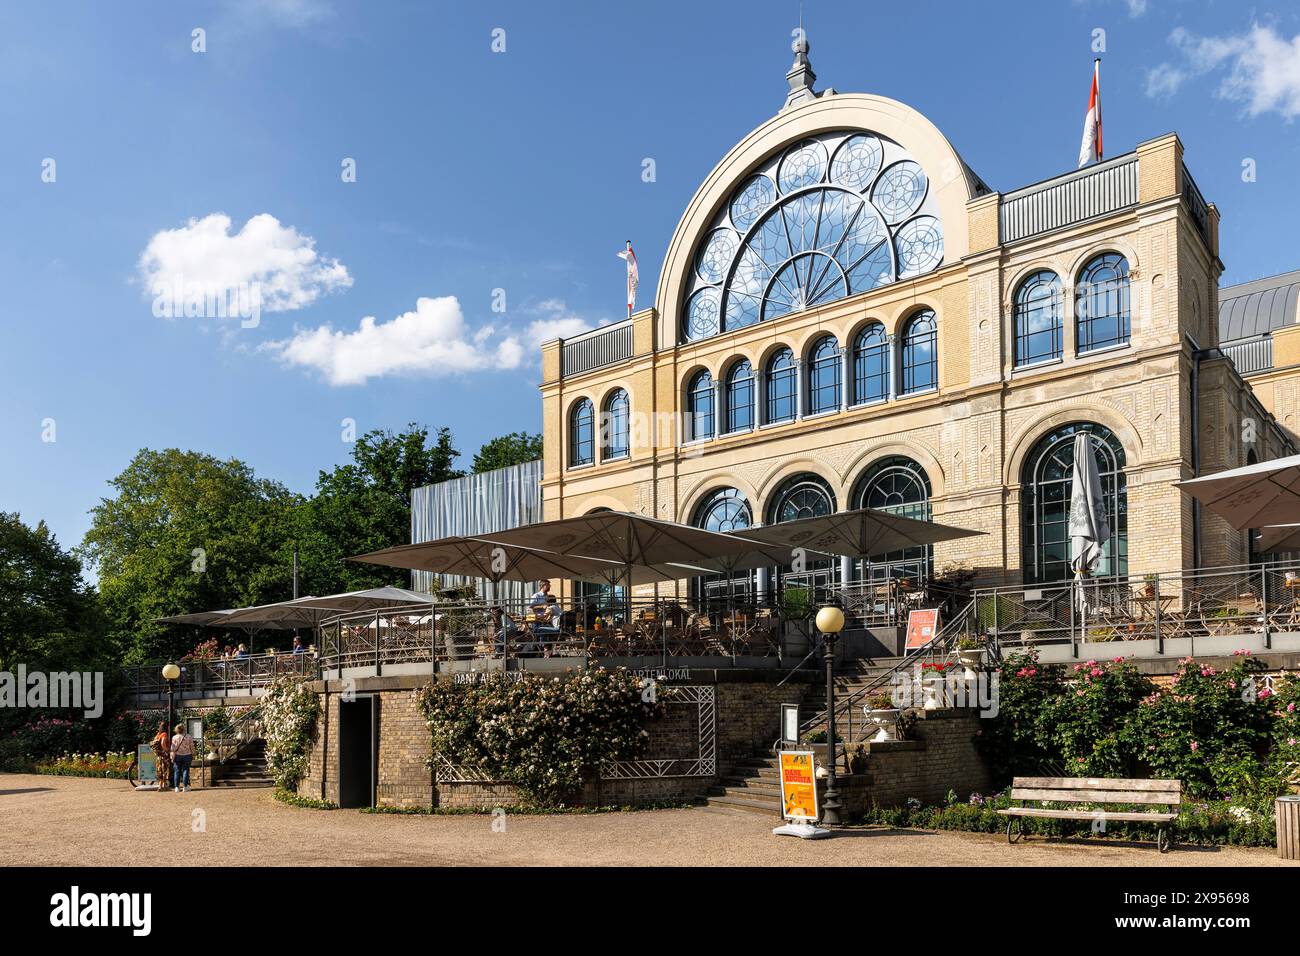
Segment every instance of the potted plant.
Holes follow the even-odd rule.
[[[877,693],[869,696],[865,706],[866,716],[877,728],[876,734],[871,738],[872,742],[898,740],[898,723],[900,710],[894,706],[890,695],[885,693]]]
[[[921,665],[923,702],[922,709],[927,710],[935,710],[951,706],[948,694],[947,673],[953,666],[946,662],[926,662]]]
[[[984,663],[985,655],[985,646],[984,641],[977,637],[966,636],[959,639],[956,644],[959,659],[963,667],[963,677],[967,680],[974,680]]]

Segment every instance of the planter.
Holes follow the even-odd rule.
[[[952,706],[948,693],[948,684],[946,678],[938,675],[925,678],[922,683],[923,703],[923,709],[928,711],[942,709]]]
[[[870,738],[871,742],[898,740],[898,721],[901,710],[894,708],[886,709],[866,709],[866,716],[877,729],[876,734]]]
[[[984,666],[984,648],[958,649],[958,656],[963,668],[963,676],[967,681],[976,679],[977,673]]]

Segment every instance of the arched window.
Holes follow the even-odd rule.
[[[769,360],[766,367],[766,396],[765,423],[792,421],[796,418],[797,393],[796,364],[793,353],[789,348],[780,348]]]
[[[853,361],[853,378],[852,403],[856,405],[885,399],[888,394],[889,356],[888,344],[884,326],[878,322],[872,322],[863,328],[854,339],[852,351]]]
[[[1023,573],[1026,584],[1068,580],[1071,576],[1068,524],[1072,486],[1075,436],[1082,432],[1088,434],[1100,473],[1102,493],[1112,533],[1092,574],[1099,577],[1127,574],[1127,506],[1124,450],[1116,436],[1107,427],[1087,422],[1079,422],[1064,426],[1043,437],[1029,453],[1022,476],[1022,503]]]
[[[754,378],[751,364],[746,360],[741,360],[733,365],[726,378],[726,395],[725,424],[726,432],[731,433],[751,430],[754,425]]]
[[[590,465],[594,460],[595,431],[594,408],[590,400],[583,398],[572,408],[570,420],[570,466]]]
[[[874,509],[917,520],[931,521],[931,485],[927,474],[919,463],[905,456],[890,456],[873,463],[859,479],[854,497],[855,507]],[[870,578],[925,576],[933,559],[931,550],[927,545],[881,555],[873,555],[868,566]]]
[[[937,387],[937,328],[934,311],[926,309],[914,314],[904,328],[902,339],[902,372],[901,393],[908,394],[925,391]]]
[[[1076,288],[1075,309],[1077,349],[1079,353],[1128,343],[1130,335],[1130,305],[1129,268],[1126,258],[1115,253],[1107,253],[1093,259],[1081,270]]]
[[[742,531],[752,525],[752,511],[742,492],[734,488],[720,488],[708,495],[695,510],[692,523],[697,527],[716,532]],[[727,599],[748,595],[753,583],[754,571],[741,571],[729,576],[721,573],[697,577],[693,582],[693,591],[697,598],[705,599],[715,606],[722,606]]]
[[[602,417],[602,460],[615,460],[628,457],[630,452],[629,429],[630,403],[627,391],[618,388],[606,401]]]
[[[750,527],[752,520],[750,507],[742,492],[734,488],[721,488],[709,495],[696,510],[694,523],[697,527],[716,532],[728,532],[742,530]]]
[[[1014,364],[1019,367],[1060,358],[1062,354],[1062,307],[1060,282],[1056,274],[1047,269],[1033,274],[1021,283],[1015,295],[1014,304]]]
[[[774,523],[833,514],[836,509],[835,495],[828,483],[816,474],[797,474],[783,482],[774,493],[769,510],[769,522]]]
[[[938,189],[932,189],[926,170],[899,143],[863,129],[819,133],[767,156],[737,181],[734,189],[697,241],[693,266],[686,277],[680,330],[684,340],[696,340],[787,315],[936,270],[945,258]]]
[[[808,381],[808,410],[810,414],[837,410],[840,406],[840,392],[842,359],[836,338],[828,335],[818,340],[809,354]]]
[[[688,403],[691,441],[710,438],[714,435],[715,393],[713,380],[709,372],[702,370],[692,378],[688,391]]]
[[[783,482],[773,494],[768,509],[768,523],[776,523],[833,514],[837,508],[834,492],[826,481],[815,474],[804,473],[795,475]],[[806,561],[797,573],[788,565],[777,569],[777,578],[788,597],[790,586],[812,588],[810,597],[817,600],[816,589],[830,585],[837,561]]]

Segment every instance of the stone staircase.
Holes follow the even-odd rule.
[[[269,773],[266,763],[264,740],[259,739],[251,742],[241,749],[239,755],[228,760],[225,764],[209,769],[215,772],[209,786],[233,788],[264,788],[273,786],[274,782]]]
[[[775,818],[781,815],[780,777],[778,758],[774,756],[749,758],[740,762],[728,771],[703,799],[707,807],[725,810],[765,814]]]

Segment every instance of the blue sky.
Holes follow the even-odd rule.
[[[3,222],[0,369],[0,509],[47,521],[66,546],[80,542],[92,507],[139,447],[182,447],[240,459],[298,491],[310,491],[318,470],[348,458],[342,423],[400,429],[408,420],[451,427],[467,462],[482,441],[507,431],[540,429],[538,346],[544,337],[619,318],[624,312],[621,243],[631,237],[641,260],[641,306],[651,303],[664,248],[694,189],[731,145],[781,106],[798,3],[448,3],[257,0],[115,3],[7,3],[0,12],[0,216]],[[1202,192],[1221,207],[1225,284],[1300,267],[1294,224],[1300,217],[1300,18],[1290,5],[1127,0],[885,4],[808,0],[805,18],[820,86],[892,96],[926,113],[991,187],[1005,191],[1072,168],[1086,105],[1094,29],[1106,30],[1101,93],[1107,155],[1176,129]],[[245,329],[237,319],[155,316],[152,278],[217,269],[223,282],[255,271],[268,284],[259,325]],[[206,53],[192,52],[194,28],[205,30]],[[494,289],[505,289],[506,312],[492,311]],[[655,160],[655,181],[642,181],[643,159]],[[355,183],[340,176],[347,158],[356,161]],[[504,30],[505,52],[491,50],[496,28]],[[1242,181],[1245,159],[1254,160],[1255,182]]]

